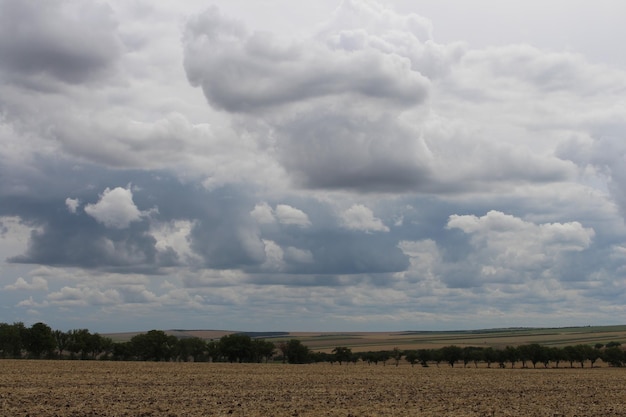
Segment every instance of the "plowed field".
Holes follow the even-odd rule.
[[[626,416],[626,369],[613,368],[505,369],[430,367],[348,365],[307,365],[107,362],[85,361],[26,361],[0,360],[0,415],[9,417],[88,416],[548,416]]]

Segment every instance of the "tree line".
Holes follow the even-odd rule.
[[[507,346],[501,349],[490,347],[460,347],[452,345],[434,349],[401,350],[397,349],[354,353],[350,348],[338,346],[329,353],[313,351],[296,339],[275,343],[241,333],[225,335],[218,340],[206,341],[197,337],[178,338],[159,330],[152,330],[134,336],[127,342],[115,342],[111,339],[85,329],[77,329],[64,332],[52,329],[44,323],[38,322],[27,328],[22,322],[12,324],[0,323],[0,358],[61,359],[83,359],[157,361],[257,362],[279,361],[295,364],[326,362],[340,365],[361,362],[371,365],[399,364],[403,360],[413,365],[427,366],[445,364],[452,367],[461,365],[466,367],[483,363],[490,367],[558,367],[562,364],[584,367],[586,363],[592,366],[599,360],[616,367],[626,366],[626,353],[619,342],[599,343],[593,346],[583,344],[561,347],[550,347],[534,343],[517,346]]]

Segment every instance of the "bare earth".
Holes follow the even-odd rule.
[[[0,416],[62,417],[73,416],[404,416],[626,416],[626,369],[610,368],[506,369],[430,367],[355,365],[343,366],[323,364],[306,365],[253,364],[165,363],[73,361],[52,361],[0,360]]]

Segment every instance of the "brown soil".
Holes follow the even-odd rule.
[[[0,416],[62,417],[75,416],[392,416],[626,416],[626,369],[609,368],[505,369],[430,367],[349,365],[307,365],[172,363],[1,360],[0,365]]]

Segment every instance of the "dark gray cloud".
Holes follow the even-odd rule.
[[[0,5],[0,68],[5,70],[4,76],[15,81],[28,77],[48,77],[71,84],[94,80],[111,70],[122,51],[122,46],[116,35],[116,22],[112,10],[106,3],[86,2],[71,0],[54,0],[43,2],[28,0],[1,0]]]
[[[341,188],[374,192],[384,190],[392,192],[407,189],[417,189],[432,180],[428,150],[424,145],[417,130],[403,124],[391,115],[385,114],[374,116],[362,113],[361,109],[352,110],[338,106],[332,106],[325,108],[315,108],[305,114],[299,114],[288,120],[277,129],[282,145],[279,150],[282,163],[300,184],[310,188]]]
[[[284,267],[276,272],[298,274],[351,274],[399,271],[408,267],[408,259],[397,247],[397,237],[337,229],[338,220],[328,206],[306,200],[299,201],[308,206],[312,222],[304,229],[288,217],[290,206],[277,203],[281,223],[268,227],[258,224],[250,214],[256,203],[254,189],[229,186],[209,191],[192,183],[184,184],[166,172],[122,171],[83,166],[68,167],[64,164],[41,164],[39,174],[32,178],[24,178],[23,192],[17,194],[7,187],[0,189],[3,199],[0,215],[9,216],[19,215],[24,223],[33,227],[26,253],[11,258],[10,262],[91,268],[123,272],[139,271],[156,273],[163,267],[175,265],[219,269],[242,269],[252,274],[262,273],[266,267],[265,239],[271,240],[284,250]],[[154,226],[182,219],[190,222],[189,245],[197,259],[184,259],[173,249],[160,247],[153,232]],[[89,209],[103,201],[109,189],[124,191],[132,200],[119,202],[123,211],[130,202],[133,206],[133,218],[129,220],[127,212],[113,210],[109,215],[102,213],[96,216]],[[67,178],[68,182],[57,182],[61,178]],[[67,205],[68,197],[74,204]]]

